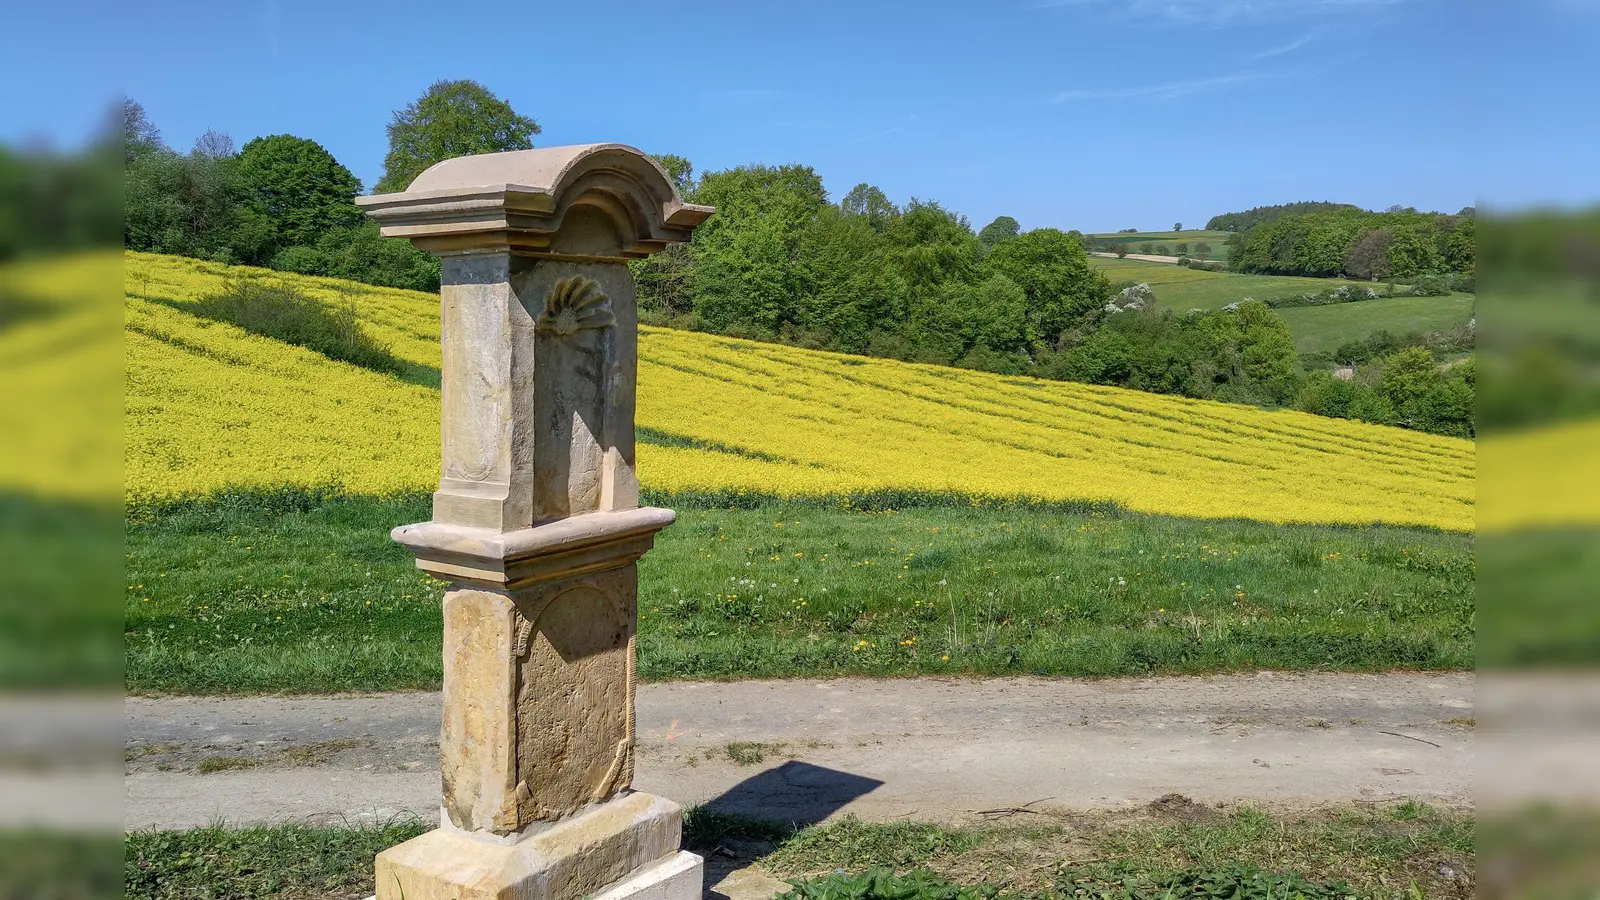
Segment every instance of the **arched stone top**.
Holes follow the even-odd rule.
[[[380,223],[384,236],[406,238],[419,248],[442,256],[496,251],[580,259],[624,259],[648,256],[670,243],[688,240],[694,228],[715,212],[712,208],[685,203],[664,171],[654,160],[631,146],[609,143],[567,146],[458,157],[438,163],[421,173],[405,192],[361,197],[355,202]]]

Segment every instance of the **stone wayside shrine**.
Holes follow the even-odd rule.
[[[593,144],[460,157],[435,164],[401,193],[357,198],[385,236],[403,238],[442,259],[442,475],[429,522],[399,527],[392,536],[415,553],[418,567],[445,581],[442,750],[441,827],[377,855],[376,890],[378,900],[622,900],[689,900],[701,894],[702,860],[680,849],[682,810],[669,800],[633,791],[637,561],[675,516],[671,510],[639,507],[634,451],[637,327],[635,286],[626,263],[687,239],[714,210],[685,203],[660,167],[633,147]]]

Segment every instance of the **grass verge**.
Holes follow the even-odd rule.
[[[1473,666],[1474,561],[1472,536],[1394,527],[1328,527],[1183,520],[1129,514],[1017,509],[924,508],[871,512],[779,505],[745,509],[684,509],[640,566],[640,672],[645,679],[995,674],[1102,676],[1258,670],[1453,670]],[[416,572],[409,554],[386,536],[394,525],[429,518],[427,498],[223,498],[129,519],[125,593],[127,688],[136,693],[316,692],[432,688],[440,684],[440,583]]]
[[[1330,895],[1316,889],[1340,886],[1356,897],[1468,897],[1474,888],[1474,830],[1470,815],[1408,802],[1388,807],[1362,807],[1277,815],[1245,807],[1226,813],[1206,808],[1166,806],[1134,815],[1045,817],[1019,825],[1006,822],[955,827],[916,822],[868,823],[849,818],[825,825],[802,828],[699,809],[689,811],[685,824],[685,847],[731,865],[753,864],[785,880],[802,881],[885,869],[905,874],[918,870],[952,884],[1002,889],[1020,897],[1125,896],[1206,896],[1207,887],[1269,885],[1279,897],[1284,886],[1298,887],[1307,897]],[[360,897],[372,892],[371,855],[422,832],[426,826],[412,822],[378,827],[322,828],[303,826],[239,829],[215,827],[176,832],[138,831],[126,836],[127,897],[141,900],[188,898],[284,900]],[[1251,890],[1236,890],[1226,896],[1257,897]]]

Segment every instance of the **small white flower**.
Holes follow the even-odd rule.
[[[948,584],[947,579],[942,579],[937,583],[942,586]]]

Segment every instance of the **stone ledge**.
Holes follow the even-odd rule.
[[[511,532],[431,522],[402,526],[391,531],[391,537],[415,553],[418,567],[444,580],[499,589],[515,588],[603,570],[634,562],[652,547],[655,534],[676,520],[673,510],[645,507],[623,511],[590,513]]]
[[[605,891],[634,876],[647,876],[657,862],[671,862],[680,852],[682,810],[676,803],[637,791],[615,799],[512,843],[444,826],[382,852],[375,861],[376,900],[575,900]],[[662,879],[672,884],[684,877],[680,867],[664,869]],[[650,900],[680,900],[677,893],[649,893]],[[616,894],[616,900],[632,895]]]
[[[593,896],[590,900],[701,900],[704,880],[704,864],[701,857],[686,851],[681,851],[642,869]]]

